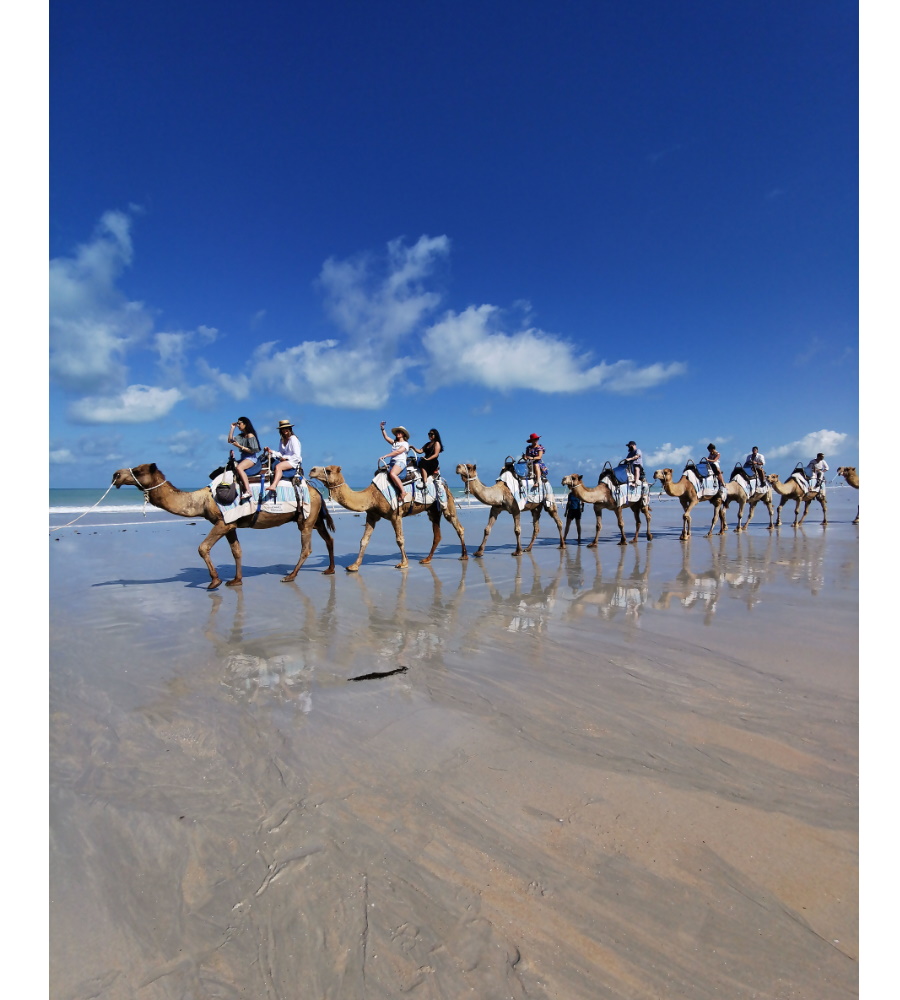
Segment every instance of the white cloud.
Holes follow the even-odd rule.
[[[141,302],[127,300],[115,286],[116,279],[131,262],[133,253],[130,235],[130,215],[111,211],[103,215],[92,241],[77,247],[73,256],[52,259],[49,266],[50,374],[63,387],[79,391],[108,391],[123,385],[127,374],[122,360],[125,351],[145,338],[152,328],[153,320]]]
[[[694,445],[673,446],[670,442],[666,442],[654,451],[644,455],[644,470],[650,470],[650,474],[658,468],[669,467],[676,469],[683,466],[688,459],[693,458]]]
[[[103,397],[86,397],[71,403],[68,414],[72,422],[86,424],[127,423],[141,423],[153,421],[165,417],[184,396],[178,389],[164,389],[142,385],[132,385],[119,394]]]
[[[836,452],[848,437],[846,433],[823,429],[806,435],[800,440],[764,450],[767,460],[780,458],[789,456],[795,459],[807,461],[819,452],[823,453],[827,456]]]
[[[491,305],[471,306],[461,313],[451,311],[425,332],[422,343],[430,358],[430,368],[425,379],[431,385],[469,383],[479,384],[495,390],[529,389],[545,392],[571,393],[598,388],[625,393],[658,385],[687,370],[682,363],[655,364],[642,368],[627,360],[590,365],[590,353],[577,351],[571,343],[535,327],[509,334],[495,329],[499,316],[498,308]]]
[[[209,365],[204,358],[197,358],[197,368],[200,374],[236,401],[242,401],[249,396],[251,389],[251,380],[249,376],[243,374],[235,376],[229,375]]]
[[[379,279],[371,272],[382,263],[368,256],[342,261],[329,258],[323,266],[319,280],[326,293],[326,308],[332,320],[356,342],[377,341],[387,347],[396,345],[400,339],[415,330],[427,313],[434,310],[440,302],[440,295],[423,287],[422,281],[432,274],[438,262],[448,254],[450,242],[446,235],[433,238],[424,235],[411,247],[406,246],[400,238],[387,244],[386,274]]]
[[[49,454],[49,459],[51,463],[58,464],[73,464],[78,461],[77,457],[67,448],[58,448],[60,449],[51,450]]]
[[[263,345],[254,354],[253,383],[280,393],[298,402],[310,402],[318,405],[351,409],[370,409],[383,405],[396,387],[396,380],[415,364],[411,359],[401,358],[386,359],[381,351],[368,346],[356,348],[342,348],[336,340],[310,341],[276,352],[271,344]]]

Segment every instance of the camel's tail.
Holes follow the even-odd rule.
[[[319,519],[323,519],[327,529],[333,534],[336,530],[336,526],[324,500],[323,500],[320,508]]]

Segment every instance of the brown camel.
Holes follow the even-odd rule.
[[[628,506],[635,516],[635,535],[632,541],[637,542],[640,530],[640,512],[644,511],[647,529],[647,540],[653,539],[650,530],[650,516],[649,505],[641,501],[620,506],[616,504],[614,495],[610,486],[602,482],[602,474],[596,487],[590,488],[584,486],[581,474],[570,474],[562,479],[561,484],[566,487],[577,497],[587,503],[593,504],[596,520],[595,538],[586,547],[596,548],[601,530],[601,518],[602,510],[612,510],[616,516],[620,535],[619,545],[628,545],[623,523],[622,508]]]
[[[775,493],[780,495],[781,499],[778,506],[775,527],[781,527],[782,507],[793,499],[795,503],[795,513],[793,527],[799,527],[806,518],[809,508],[814,501],[818,501],[822,507],[823,515],[822,525],[827,525],[827,501],[822,490],[809,492],[805,492],[795,479],[790,479],[784,485],[780,482],[778,474],[770,474],[765,477]],[[798,520],[799,510],[801,502],[805,504],[802,516]]]
[[[544,501],[527,502],[521,509],[531,512],[533,520],[533,535],[528,545],[523,551],[521,544],[520,508],[508,486],[502,482],[497,482],[492,486],[487,486],[478,479],[475,465],[460,463],[456,468],[468,492],[472,493],[478,500],[490,507],[489,519],[485,529],[481,545],[474,554],[475,558],[482,558],[489,534],[499,514],[504,511],[509,512],[513,518],[516,541],[516,551],[511,555],[518,556],[525,552],[530,552],[539,532],[539,520],[544,507]],[[557,525],[560,541],[559,549],[566,547],[563,535],[563,525],[554,506],[549,512]]]
[[[212,529],[197,549],[208,568],[211,580],[207,589],[216,590],[222,582],[210,557],[210,550],[223,535],[228,540],[235,563],[235,578],[225,583],[230,587],[242,586],[242,552],[236,529],[244,527],[262,529],[275,527],[295,521],[301,533],[301,554],[296,566],[281,582],[292,582],[311,552],[311,535],[314,528],[324,538],[329,554],[329,565],[324,574],[334,574],[333,540],[329,532],[334,530],[334,523],[318,491],[310,488],[310,515],[304,518],[302,510],[282,513],[274,513],[260,510],[257,518],[255,511],[227,524],[210,488],[186,492],[173,487],[153,462],[132,468],[121,468],[113,474],[112,483],[117,489],[123,486],[138,486],[151,504],[176,515],[194,518],[203,518],[212,523]]]
[[[443,511],[437,499],[427,506],[417,502],[405,502],[396,511],[373,483],[361,491],[352,490],[343,479],[340,466],[330,465],[326,467],[314,467],[310,472],[310,478],[319,480],[327,487],[330,497],[347,510],[366,514],[366,522],[357,560],[345,568],[352,573],[358,571],[375,525],[382,518],[389,520],[393,525],[402,560],[395,567],[402,570],[408,566],[401,518],[426,512],[433,525],[433,545],[427,557],[418,561],[423,564],[428,565],[441,540],[440,521],[442,514],[453,526],[460,540],[462,552],[460,559],[467,559],[464,531],[457,517],[455,503],[451,494],[447,491],[447,510]]]
[[[837,470],[837,475],[842,476],[848,485],[857,490],[859,489],[859,480],[857,471],[855,467],[839,467]],[[859,508],[858,506],[857,514],[853,522],[855,524],[859,523]]]
[[[768,528],[773,529],[774,511],[771,488],[768,483],[764,492],[749,493],[757,487],[755,482],[742,481],[739,473],[735,472],[732,476],[732,482],[744,488],[735,496],[730,491],[725,503],[725,509],[733,502],[737,502],[738,506],[737,525],[733,531],[738,532],[746,530],[754,514],[756,505],[761,502],[766,506],[770,519]],[[749,504],[749,510],[746,522],[742,523],[744,510]]]
[[[727,484],[727,493],[724,501],[718,492],[710,496],[699,497],[695,488],[689,479],[683,474],[677,482],[673,480],[673,469],[668,468],[654,471],[653,478],[661,482],[664,490],[668,495],[679,498],[683,511],[683,528],[679,540],[685,540],[691,536],[691,511],[699,502],[706,501],[710,502],[714,508],[713,519],[706,537],[711,536],[717,520],[721,521],[720,535],[726,531],[725,504],[729,498],[740,499],[741,488],[733,482]]]

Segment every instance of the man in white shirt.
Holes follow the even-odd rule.
[[[824,457],[824,453],[818,453],[815,459],[810,461],[806,467],[809,474],[810,486],[813,491],[819,490],[824,486],[825,472],[829,471],[829,467]]]
[[[753,446],[751,453],[746,457],[744,466],[752,469],[756,474],[757,481],[760,485],[764,485],[764,457],[759,451],[758,446]]]

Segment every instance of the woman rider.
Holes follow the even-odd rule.
[[[231,424],[228,439],[228,443],[234,446],[240,454],[236,467],[237,472],[242,484],[242,491],[239,502],[243,503],[251,499],[250,484],[245,470],[253,466],[260,450],[259,441],[251,421],[246,417],[240,417],[237,421]],[[235,428],[239,430],[235,435]]]

